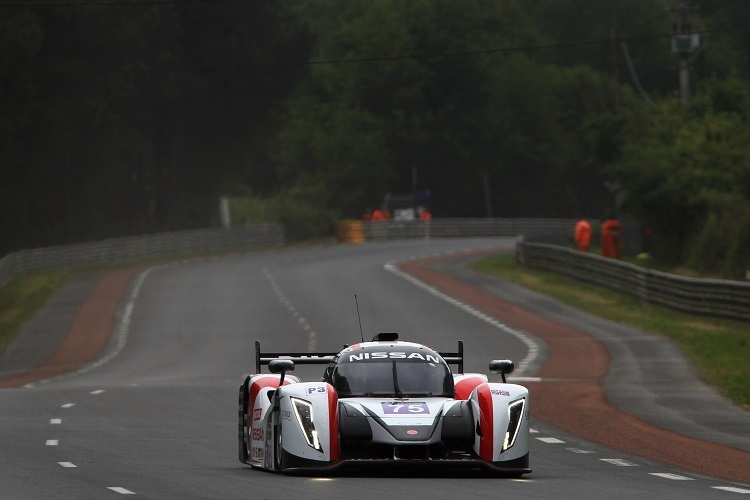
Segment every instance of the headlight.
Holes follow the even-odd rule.
[[[503,452],[513,446],[517,437],[524,410],[525,403],[525,399],[520,399],[511,403],[508,408],[509,418],[509,424],[504,439],[502,449]]]
[[[317,432],[314,425],[313,405],[307,401],[295,398],[290,398],[292,402],[297,420],[302,430],[308,444],[311,447],[318,451],[322,452],[323,450],[320,444]]]

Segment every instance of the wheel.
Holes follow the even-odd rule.
[[[283,463],[282,456],[283,450],[282,431],[282,427],[280,422],[277,426],[276,431],[274,453],[274,469],[279,472],[283,472],[282,467]]]
[[[238,435],[239,455],[239,461],[244,464],[249,464],[249,417],[248,413],[247,388],[248,377],[240,388],[239,395]]]
[[[242,443],[243,455],[247,461],[244,463],[249,463],[250,449],[250,424],[249,415],[245,414],[243,417],[243,441]]]

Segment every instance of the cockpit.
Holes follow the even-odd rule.
[[[335,387],[340,397],[357,397],[380,396],[401,398],[412,397],[453,397],[454,393],[453,377],[445,360],[437,353],[426,347],[407,343],[389,343],[377,345],[368,345],[355,349],[342,351],[326,372],[326,380]]]

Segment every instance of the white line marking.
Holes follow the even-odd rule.
[[[129,328],[136,300],[140,293],[143,283],[148,275],[154,270],[165,266],[158,266],[147,269],[138,275],[135,285],[129,297],[121,320],[115,332],[115,337],[117,340],[114,350],[107,355],[96,362],[75,372],[75,374],[81,374],[86,373],[102,366],[112,360],[122,351],[126,344],[129,332]]]
[[[59,418],[52,418],[54,419],[50,419],[50,424],[55,425],[60,425],[62,422],[63,421]]]
[[[75,468],[78,467],[74,464],[70,462],[57,462],[59,465],[65,468]]]
[[[93,395],[97,395],[106,392],[106,390],[100,389],[99,390],[91,391],[90,394]]]
[[[730,492],[742,494],[750,494],[750,489],[745,489],[736,487],[720,486],[713,486],[712,488]]]
[[[451,304],[503,331],[515,337],[525,344],[528,352],[525,358],[516,365],[516,373],[522,374],[528,367],[538,356],[539,348],[538,344],[528,335],[521,331],[511,327],[488,315],[462,302],[447,295],[433,287],[402,271],[397,267],[397,263],[389,262],[383,267],[388,271],[408,281]]]
[[[552,444],[563,443],[565,442],[557,438],[551,437],[537,437],[536,439],[546,443]]]
[[[666,479],[675,480],[694,480],[693,478],[671,473],[648,473],[651,475],[664,478]]]
[[[574,448],[567,448],[568,451],[579,454],[589,454],[596,453],[593,451],[580,449]]]
[[[108,489],[121,494],[133,495],[137,494],[125,488],[121,487],[108,487]]]
[[[67,403],[62,405],[61,404],[61,408],[70,408],[74,406],[76,404],[72,403]]]
[[[625,460],[623,459],[601,459],[599,460],[604,461],[611,464],[619,466],[637,466],[639,465]]]
[[[55,439],[50,439],[46,441],[45,445],[48,446],[58,446],[59,440]]]
[[[317,350],[318,344],[318,339],[317,334],[305,318],[300,315],[295,309],[291,302],[286,298],[284,292],[279,286],[274,277],[268,269],[264,269],[263,273],[269,281],[279,301],[287,307],[290,312],[297,320],[301,327],[308,334],[308,352],[313,352]]]
[[[91,371],[104,365],[116,357],[124,348],[126,344],[135,303],[140,293],[143,283],[148,275],[155,270],[169,266],[167,265],[162,265],[149,268],[138,275],[136,282],[127,303],[121,320],[115,332],[115,336],[117,343],[114,350],[106,356],[98,361],[74,373],[81,374]]]
[[[539,433],[540,432],[535,429],[531,428],[529,430],[530,435],[531,434]]]

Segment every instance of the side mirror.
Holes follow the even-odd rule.
[[[279,384],[279,388],[283,384],[285,375],[286,373],[294,371],[295,365],[293,360],[287,359],[276,359],[269,361],[268,366],[270,372],[276,374],[280,373],[281,375]]]
[[[274,359],[268,362],[268,367],[270,372],[276,374],[281,373],[285,373],[294,371],[295,367],[294,361],[287,359]]]
[[[494,360],[490,362],[489,366],[489,370],[494,373],[501,374],[504,384],[506,381],[506,375],[512,373],[514,370],[514,365],[513,361],[505,359],[507,360]]]

